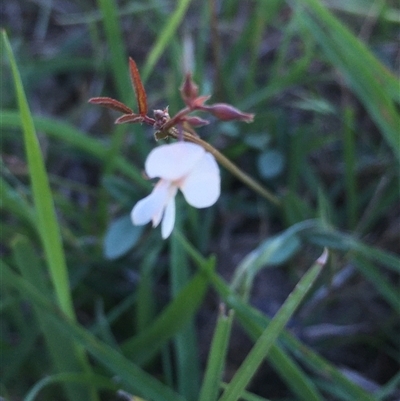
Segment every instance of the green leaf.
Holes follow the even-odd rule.
[[[3,39],[11,66],[20,113],[24,137],[24,141],[28,164],[37,219],[38,227],[45,252],[54,287],[57,295],[57,301],[64,312],[70,317],[74,317],[74,313],[69,288],[68,276],[59,228],[57,221],[51,192],[39,143],[37,138],[33,121],[29,108],[16,62],[9,42],[5,31],[3,31]]]
[[[280,175],[283,171],[285,164],[285,160],[281,152],[277,150],[267,150],[259,155],[258,160],[258,169],[262,177],[266,179],[271,179],[276,177]]]
[[[19,72],[12,50],[5,31],[3,31],[3,39],[10,63],[19,107],[24,138],[25,149],[28,161],[28,165],[37,220],[38,228],[46,256],[46,260],[56,295],[56,300],[62,311],[72,320],[76,319],[70,291],[66,262],[60,233],[60,229],[56,217],[52,195],[39,143]],[[72,352],[79,361],[82,370],[89,372],[90,368],[87,362],[86,357],[81,348],[74,344],[72,347]],[[91,395],[87,394],[86,399],[89,397],[93,400],[97,400],[97,396],[92,390]],[[86,397],[77,394],[74,398],[79,400]]]
[[[174,341],[175,360],[176,367],[175,372],[178,391],[189,400],[196,401],[197,399],[200,387],[200,374],[199,353],[196,334],[195,317],[193,314],[179,332],[175,334]],[[176,236],[172,235],[170,241],[170,271],[171,293],[172,298],[177,297],[181,291],[189,281],[190,273],[190,268],[187,256]],[[179,215],[175,224],[179,227],[180,221]]]
[[[250,335],[253,339],[257,339],[268,324],[269,320],[259,312],[252,307],[244,303],[224,281],[213,271],[204,269],[205,264],[205,260],[181,234],[175,232],[185,249],[199,268],[207,274],[211,283],[227,305],[237,311],[243,323],[243,327]],[[276,370],[280,372],[282,380],[291,388],[298,398],[307,401],[321,401],[322,397],[318,393],[315,386],[309,378],[282,349],[281,351],[275,343],[271,349],[268,359]],[[254,320],[252,319],[255,314],[257,318]]]
[[[146,82],[154,67],[160,57],[167,47],[177,29],[182,22],[185,15],[186,11],[190,4],[191,0],[178,0],[176,3],[176,8],[173,12],[169,14],[164,26],[160,30],[157,41],[155,42],[148,55],[145,65],[143,69],[143,73],[141,74],[143,82]]]
[[[200,392],[199,401],[215,401],[217,399],[225,365],[225,361],[229,344],[229,339],[234,316],[233,311],[230,311],[228,315],[225,315],[225,308],[221,307],[213,337],[208,357],[207,365],[205,371],[204,378]]]
[[[121,347],[124,353],[130,356],[136,362],[140,364],[148,360],[156,354],[167,341],[182,329],[200,305],[204,297],[209,282],[203,273],[198,273],[191,279],[167,307],[156,318],[151,325],[136,336],[126,341]],[[214,264],[212,259],[208,264],[207,269],[212,269]]]
[[[262,362],[289,320],[293,315],[300,303],[308,292],[318,276],[326,262],[327,256],[326,250],[323,255],[309,270],[303,277],[289,296],[268,326],[262,333],[245,359],[235,374],[225,390],[219,401],[237,401],[253,377]]]
[[[360,387],[351,381],[335,367],[288,332],[284,332],[281,337],[284,344],[301,362],[310,368],[317,374],[337,384],[347,393],[355,399],[360,400],[373,401],[373,397]],[[318,393],[313,382],[291,358],[290,366],[289,370],[287,366],[289,356],[280,345],[274,344],[268,357],[269,361],[278,372],[280,372],[281,379],[285,381],[290,389],[296,394],[297,398],[306,401],[323,399]],[[270,323],[270,319],[253,307],[244,303],[228,286],[223,280],[214,273],[210,272],[210,281],[223,300],[234,310],[242,326],[252,339],[256,340]],[[282,360],[282,353],[285,354]]]
[[[104,253],[106,258],[111,259],[116,259],[126,254],[130,249],[134,247],[140,238],[143,231],[143,226],[134,226],[129,215],[125,215],[113,221],[110,225],[105,235],[104,242]]]

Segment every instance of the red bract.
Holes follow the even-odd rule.
[[[126,114],[130,114],[134,112],[129,108],[129,107],[118,101],[114,99],[107,97],[94,97],[96,98],[92,98],[87,102],[94,104],[96,104],[107,107],[112,109]]]
[[[254,117],[254,114],[241,112],[241,111],[230,105],[223,103],[218,103],[208,106],[202,106],[198,108],[202,110],[209,112],[219,119],[223,121],[227,121],[236,120],[243,121],[248,123],[253,121]]]
[[[132,58],[129,58],[130,75],[134,88],[137,100],[140,115],[143,116],[147,115],[148,110],[147,103],[147,96],[142,82],[140,76],[137,66],[135,62]]]

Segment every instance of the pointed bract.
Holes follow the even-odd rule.
[[[129,107],[122,103],[112,98],[106,97],[95,97],[88,100],[89,103],[96,104],[121,112],[125,114],[132,114],[133,112]]]
[[[132,113],[133,114],[125,114],[121,116],[115,120],[115,124],[132,123],[138,123],[143,122],[144,118],[143,116]]]
[[[143,116],[147,115],[148,110],[147,101],[147,97],[145,89],[140,77],[139,71],[135,62],[132,58],[129,58],[130,75],[132,81],[136,96],[139,112],[139,114]]]

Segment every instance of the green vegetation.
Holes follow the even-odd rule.
[[[5,0],[2,37],[1,128],[0,400],[59,401],[142,400],[148,401],[393,400],[400,398],[400,83],[398,77],[400,54],[396,42],[400,21],[400,9],[391,1],[358,0],[329,2],[320,0],[132,1],[98,0],[97,4],[88,1],[20,2]],[[221,161],[221,196],[215,205],[201,210],[190,207],[178,194],[175,229],[169,238],[163,241],[159,227],[133,226],[129,215],[134,205],[151,191],[152,183],[143,176],[145,158],[156,145],[154,131],[146,124],[113,124],[119,113],[87,103],[90,98],[104,96],[115,98],[137,111],[145,106],[136,104],[129,76],[128,57],[135,59],[146,90],[150,110],[168,107],[171,117],[184,107],[179,89],[189,69],[201,95],[213,95],[207,104],[225,102],[255,116],[252,124],[210,118],[210,124],[196,129],[198,135],[259,184],[249,185]]]

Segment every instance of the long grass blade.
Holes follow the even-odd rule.
[[[176,366],[177,386],[179,393],[191,401],[196,401],[197,399],[200,387],[200,374],[199,357],[195,323],[193,314],[179,332],[174,336],[174,345]],[[176,298],[188,282],[190,275],[190,269],[187,256],[176,237],[172,236],[170,242],[171,251],[170,255],[170,275],[172,298]],[[178,218],[176,224],[180,223]]]
[[[330,61],[344,76],[349,85],[362,102],[381,131],[384,138],[396,157],[400,162],[400,137],[398,131],[400,124],[400,117],[393,100],[399,101],[399,83],[392,73],[381,64],[359,39],[358,39],[325,8],[319,0],[298,1],[300,16],[299,20],[302,24],[303,28],[309,31],[320,45]],[[304,5],[308,8],[309,12],[303,12]]]
[[[217,322],[212,341],[206,368],[199,398],[199,401],[215,401],[217,399],[225,365],[225,361],[229,343],[229,341],[234,314],[232,310],[226,316],[225,311],[225,307],[221,306],[220,313]]]
[[[185,14],[192,0],[178,0],[176,8],[168,17],[168,19],[164,26],[159,33],[157,40],[150,51],[143,69],[142,76],[143,82],[146,82],[158,60],[167,47],[171,39],[175,33],[180,24],[181,24]]]
[[[327,260],[327,250],[324,253],[302,278],[268,326],[261,335],[225,390],[219,401],[237,401],[254,375],[258,368],[289,320],[309,290],[321,271]]]
[[[21,79],[13,53],[5,31],[3,31],[3,39],[12,70],[16,93],[21,119],[21,126],[23,130],[24,140],[30,176],[38,226],[45,251],[49,269],[57,296],[57,300],[63,312],[71,318],[75,316],[73,309],[69,285],[67,270],[60,232],[55,213],[52,195],[39,143],[36,135],[35,128],[31,113],[28,104]]]

